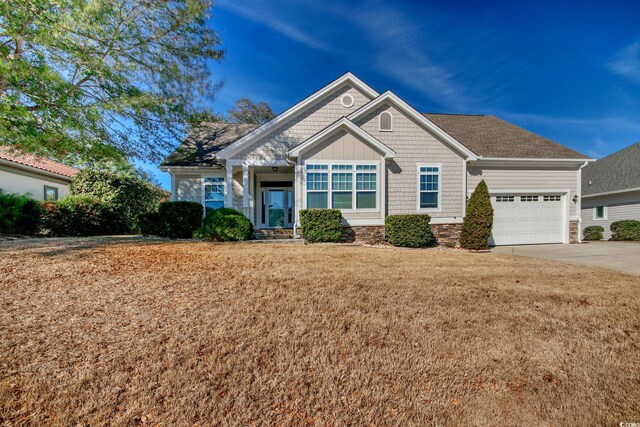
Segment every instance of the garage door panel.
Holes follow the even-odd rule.
[[[494,208],[494,225],[492,234],[491,243],[497,245],[524,244],[553,243],[563,243],[564,225],[565,218],[563,195],[526,195],[510,194],[492,197],[492,204]]]

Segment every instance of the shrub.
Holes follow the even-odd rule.
[[[141,234],[145,236],[154,235],[161,235],[160,221],[160,217],[158,212],[149,212],[138,215],[138,222],[140,229]]]
[[[584,240],[592,241],[597,240],[602,240],[603,238],[604,227],[596,225],[594,226],[590,226],[586,227],[583,231],[584,236]]]
[[[194,231],[200,227],[202,223],[203,209],[202,205],[196,202],[182,201],[176,201],[172,202],[165,202],[161,203],[158,209],[159,221],[159,232],[161,236],[173,238],[192,238]]]
[[[70,187],[71,194],[79,196],[86,196],[103,201],[109,204],[113,212],[117,213],[120,219],[114,226],[114,233],[135,233],[138,229],[138,218],[140,214],[156,210],[161,199],[166,197],[167,193],[152,184],[129,173],[116,173],[86,169],[81,171],[74,177]]]
[[[390,215],[385,218],[385,230],[386,240],[391,244],[395,246],[417,248],[431,246],[436,242],[429,223],[431,216],[424,214],[412,214],[410,215]]]
[[[28,196],[4,193],[0,191],[0,234],[19,235],[33,235],[38,232],[42,216],[44,212],[41,203],[28,197]]]
[[[342,233],[342,215],[340,210],[336,209],[305,209],[300,211],[300,217],[301,231],[304,238],[308,243],[329,242],[336,242],[340,241]]]
[[[478,250],[487,249],[489,237],[490,237],[493,224],[493,209],[487,185],[483,179],[477,186],[470,198],[467,207],[466,214],[464,218],[460,238],[460,246],[467,249]]]
[[[211,240],[222,241],[240,241],[249,239],[253,231],[253,227],[249,219],[243,213],[231,208],[219,208],[208,213],[204,219],[203,224],[194,234],[195,237]]]
[[[63,199],[53,202],[45,202],[43,205],[45,212],[42,219],[42,228],[45,235],[58,237],[65,236],[88,236],[113,234],[119,232],[120,226],[118,213],[113,211],[109,204],[98,199],[84,196],[68,196]]]
[[[621,240],[640,241],[640,221],[636,220],[620,220],[612,223],[610,227],[612,234],[611,240]]]

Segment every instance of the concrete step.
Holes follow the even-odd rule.
[[[288,239],[294,239],[294,234],[293,229],[263,229],[259,230],[254,230],[254,240],[265,240]]]

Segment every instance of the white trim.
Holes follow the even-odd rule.
[[[582,198],[598,197],[599,196],[610,195],[624,193],[638,191],[640,191],[640,187],[635,188],[606,192],[598,193],[586,195],[583,195]]]
[[[604,221],[608,220],[608,206],[604,205],[598,205],[592,207],[593,211],[593,220],[596,221]],[[604,208],[603,209],[603,217],[598,219],[597,214],[597,209],[600,207]]]
[[[355,103],[355,99],[352,94],[346,93],[347,94],[343,94],[340,98],[340,102],[343,107],[348,108],[352,108]],[[350,100],[350,102],[345,102],[345,98],[351,99]]]
[[[463,178],[462,180],[463,186],[462,203],[463,201],[462,212],[462,217],[466,216],[467,194],[468,179],[467,174],[467,161],[463,159]]]
[[[396,95],[390,91],[387,91],[377,98],[358,109],[347,117],[350,120],[355,121],[383,103],[389,101],[393,103],[412,118],[416,121],[424,126],[460,153],[464,155],[469,159],[476,160],[477,156],[470,150],[434,123],[421,114],[408,104]]]
[[[233,165],[231,165],[226,169],[225,192],[225,200],[224,207],[233,208]]]
[[[177,197],[176,176],[171,172],[169,172],[171,180],[171,188],[170,201],[177,201]]]
[[[393,130],[393,115],[391,112],[387,111],[383,111],[379,114],[378,119],[378,131],[381,132],[392,132]],[[381,125],[382,119],[382,115],[384,114],[388,114],[390,118],[390,128],[388,129],[382,129]]]
[[[169,174],[176,173],[190,174],[208,173],[216,171],[220,171],[224,172],[224,168],[211,166],[210,167],[202,166],[162,166],[158,168],[164,172],[171,173]]]
[[[242,208],[243,212],[242,213],[246,215],[250,213],[248,212],[249,206],[249,169],[248,165],[243,165],[242,170],[242,174],[243,196],[243,204]]]
[[[395,157],[395,152],[371,135],[346,118],[344,117],[324,129],[300,144],[292,148],[287,154],[289,158],[293,159],[298,157],[306,151],[342,129],[346,129],[367,142],[379,151],[381,151],[385,159]]]
[[[385,223],[384,219],[350,219],[350,220],[343,218],[343,226],[347,225],[348,226],[375,226],[384,225]]]
[[[379,94],[373,89],[350,72],[348,72],[303,100],[241,138],[218,152],[215,156],[219,159],[229,158],[264,134],[277,128],[295,115],[323,97],[344,84],[351,84],[354,88],[358,89],[371,99],[376,98]]]
[[[501,167],[532,167],[555,168],[563,167],[568,168],[573,166],[577,169],[583,166],[585,162],[591,161],[587,159],[565,159],[523,158],[483,158],[481,157],[471,163],[471,167],[490,167],[494,166]]]
[[[417,175],[417,211],[423,213],[436,213],[442,211],[442,163],[417,163],[417,169],[416,167]],[[421,172],[420,169],[422,167],[438,167],[438,193],[437,191],[438,199],[437,198],[438,208],[421,208],[420,193],[421,193],[420,184],[420,178],[422,174],[428,175],[435,175],[435,172]]]
[[[595,161],[595,159],[582,159],[560,158],[512,158],[490,157],[485,157],[479,156],[477,161],[515,161],[520,162],[541,161],[553,163],[582,163]]]
[[[201,184],[201,203],[203,207],[203,216],[206,216],[206,207],[205,190],[205,186],[210,183],[205,183],[205,178],[222,178],[223,180],[222,184],[225,194],[223,201],[223,206],[225,206],[226,198],[226,180],[224,176],[217,175],[208,175],[204,174],[200,176]]]
[[[463,222],[463,218],[453,217],[432,217],[430,221],[430,224],[436,224],[434,225],[445,224],[462,224]]]

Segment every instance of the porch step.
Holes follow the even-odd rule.
[[[294,239],[294,234],[293,229],[262,229],[254,231],[254,240],[264,240],[287,239]]]

